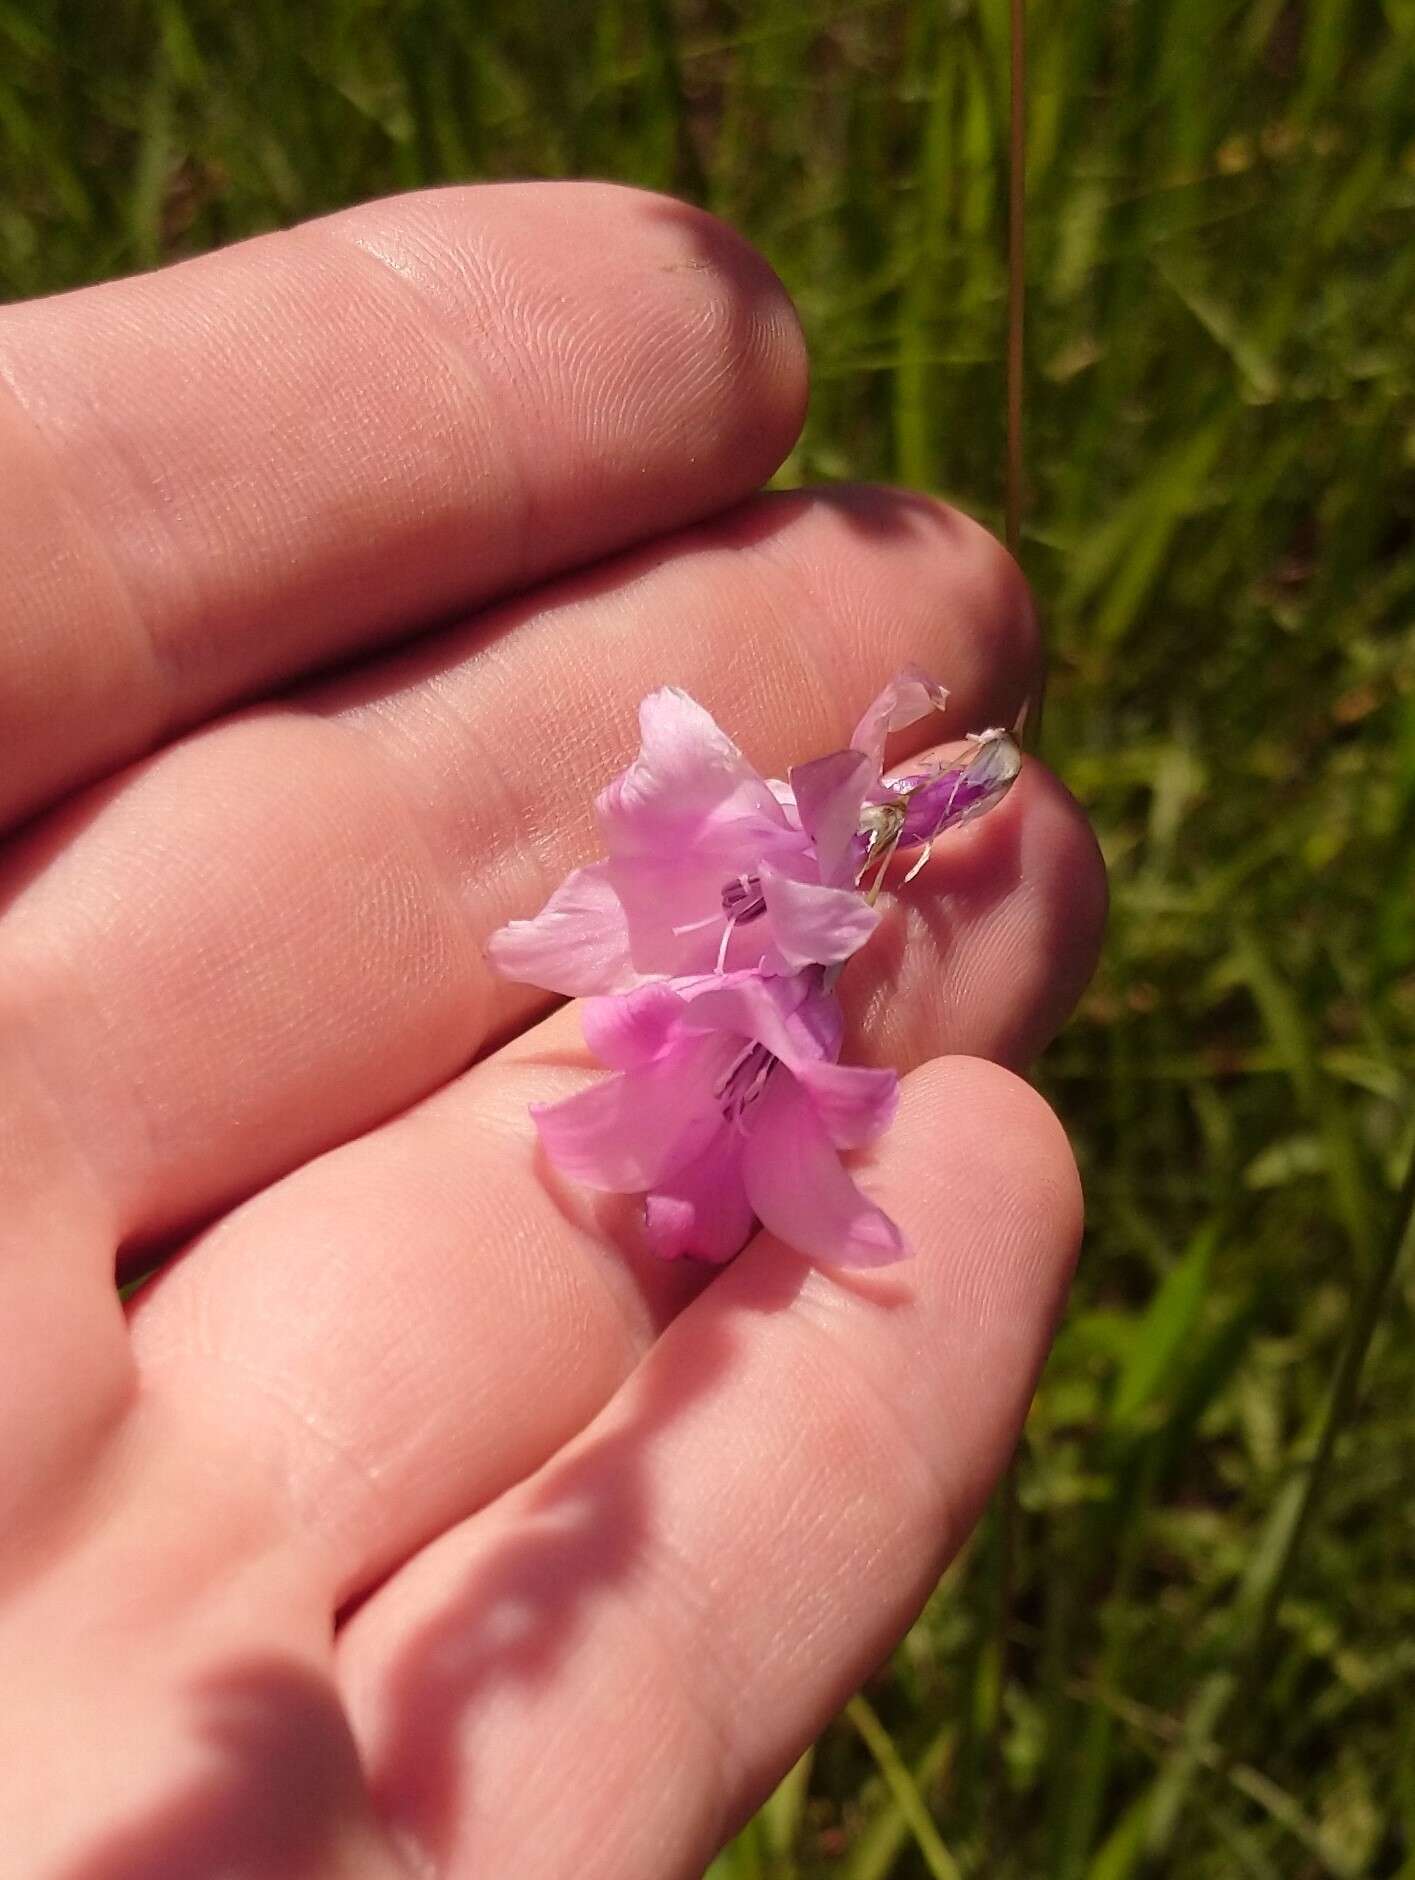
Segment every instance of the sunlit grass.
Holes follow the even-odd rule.
[[[1043,1073],[1077,1143],[1091,1202],[1085,1269],[1023,1446],[1011,1681],[999,1699],[992,1629],[996,1547],[985,1529],[853,1719],[841,1720],[714,1874],[912,1880],[939,1871],[1063,1880],[1415,1873],[1415,1538],[1409,1512],[1415,1385],[1409,1267],[1398,1280],[1314,1518],[1283,1560],[1351,1308],[1378,1258],[1415,1115],[1415,23],[1407,7],[1268,0],[1051,1],[1032,7],[1028,563],[1055,651],[1047,752],[1094,813],[1111,866],[1116,907],[1105,969]],[[694,195],[750,232],[794,290],[816,358],[813,412],[790,478],[893,477],[943,491],[997,524],[1001,505],[1006,2],[832,6],[808,0],[607,0],[570,14],[546,0],[113,3],[81,12],[56,0],[0,0],[0,281],[14,295],[47,291],[198,249],[377,192],[461,176],[610,175]],[[988,1744],[1000,1700],[1004,1765],[989,1809]]]

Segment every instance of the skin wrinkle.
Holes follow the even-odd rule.
[[[810,597],[814,594],[810,557],[800,558],[792,566],[774,545],[774,537],[769,532],[745,541],[739,550],[743,564],[757,576],[757,590],[770,612],[771,622],[779,634],[789,641],[801,669],[810,676],[814,722],[824,725],[840,722],[840,709],[824,668],[824,655],[816,652],[811,636],[801,626],[801,609],[787,607],[775,594],[781,588],[780,576],[784,573]],[[762,576],[757,564],[764,563],[776,580]],[[838,631],[838,622],[827,615],[834,631]]]
[[[245,552],[271,568],[290,563],[309,519],[307,512],[310,491],[323,497],[314,521],[324,523],[336,496],[377,485],[364,441],[379,379],[365,384],[346,378],[339,380],[336,410],[347,418],[342,432],[332,432],[323,408],[312,426],[311,413],[293,402],[298,380],[283,383],[284,400],[274,406],[275,438],[294,442],[295,452],[274,457],[280,476],[238,488],[240,505],[231,503],[232,469],[223,456],[216,479],[201,487],[203,528],[210,538],[212,521],[245,507],[256,526],[245,529]],[[271,260],[271,274],[282,291],[274,305],[282,307],[285,324],[301,342],[308,366],[331,379],[331,362],[326,356],[327,307],[332,294],[342,299],[344,321],[366,335],[369,351],[380,358],[382,372],[404,380],[415,376],[417,394],[426,388],[426,348],[408,344],[420,328],[389,317],[388,296],[357,292],[357,281],[372,282],[376,275],[355,261],[350,245],[314,237],[315,223],[299,232],[300,256],[285,250]],[[266,349],[271,308],[232,295],[233,310],[239,321],[231,349],[236,355]],[[384,475],[381,479],[386,513],[406,527],[417,515],[410,490],[401,490]],[[294,265],[322,245],[328,267]],[[449,418],[438,426],[440,446],[461,434]],[[207,569],[220,586],[230,579],[229,567],[214,563]],[[216,647],[229,660],[238,649],[228,634]],[[302,461],[313,444],[323,448],[318,470],[312,456]],[[355,291],[349,292],[343,276],[356,277]],[[324,472],[328,465],[338,472],[335,483]],[[399,438],[406,456],[412,440]]]
[[[597,1258],[572,1266],[566,1262],[512,1260],[514,1275],[540,1274],[538,1288],[528,1291],[520,1317],[528,1324],[565,1316],[552,1304],[547,1311],[547,1291],[552,1300],[568,1301],[575,1324],[564,1329],[573,1342],[603,1355],[596,1369],[605,1374],[598,1384],[587,1375],[581,1386],[590,1391],[590,1400],[581,1413],[586,1423],[630,1371],[654,1332],[641,1296],[628,1287],[612,1285],[610,1276],[619,1272],[610,1258]],[[193,1355],[222,1358],[234,1368],[237,1362],[200,1332],[205,1317],[190,1310],[191,1293],[177,1293],[173,1301],[179,1315],[174,1325],[160,1286],[148,1299],[145,1311],[140,1295],[136,1329],[139,1360],[144,1369],[164,1372],[170,1349],[183,1357],[189,1344]],[[430,1113],[415,1111],[389,1127],[402,1134],[431,1126],[437,1133],[460,1137],[463,1154],[469,1147],[464,1123],[458,1130],[433,1109]],[[237,1218],[251,1236],[258,1238],[262,1223],[260,1199],[255,1201],[255,1214]],[[363,1573],[340,1587],[339,1604],[364,1588]],[[225,1249],[225,1266],[238,1265],[242,1231],[237,1228],[233,1245]],[[341,1517],[341,1527],[369,1525],[367,1510]],[[524,1146],[524,1108],[518,1105],[518,1146]],[[461,1200],[459,1210],[471,1221],[476,1210],[468,1197]],[[483,1407],[489,1425],[496,1415],[494,1404]],[[514,1234],[505,1246],[508,1257],[514,1256]],[[470,1506],[453,1510],[452,1519],[472,1511]],[[158,1328],[154,1340],[144,1329],[153,1323]],[[599,1303],[597,1308],[590,1307],[586,1288]],[[188,1324],[198,1328],[195,1337],[184,1331]],[[212,1242],[208,1251],[216,1253],[219,1242]],[[437,1106],[441,1093],[428,1101]],[[311,1422],[311,1428],[318,1430],[324,1426]],[[202,1294],[196,1294],[196,1303],[201,1306]],[[543,1236],[534,1234],[537,1245]],[[449,1141],[449,1150],[459,1146]]]
[[[516,830],[514,845],[503,842],[503,846],[514,846],[518,859],[529,863],[535,872],[535,894],[542,899],[548,896],[558,877],[557,866],[544,851],[543,841],[520,839],[526,835],[537,837],[541,832],[515,821],[516,792],[502,757],[498,755],[492,729],[478,724],[475,714],[454,703],[454,687],[438,688],[435,678],[430,682],[429,695],[436,697],[449,722],[456,722],[461,744],[475,753],[500,800],[490,819],[493,831]],[[476,659],[494,673],[510,670],[495,638],[483,640],[475,650]],[[485,851],[476,858],[484,864]]]
[[[640,1601],[642,1589],[617,1584],[598,1586],[590,1625],[596,1649],[601,1645],[600,1632],[607,1622],[619,1644],[613,1654],[616,1681],[623,1687],[626,1663],[636,1666],[635,1693],[656,1693],[654,1732],[658,1742],[674,1742],[683,1731],[703,1746],[694,1766],[714,1772],[713,1788],[700,1794],[695,1812],[702,1818],[692,1840],[703,1847],[725,1819],[740,1764],[730,1726],[733,1703],[730,1689],[709,1703],[694,1679],[681,1676],[683,1657],[672,1637],[655,1621],[652,1601]],[[493,1850],[504,1845],[513,1810],[502,1805],[483,1839],[490,1841]],[[376,1756],[370,1778],[374,1792],[399,1817],[397,1793],[380,1780]],[[581,1847],[575,1871],[589,1875],[613,1874],[618,1867],[602,1866]],[[645,1823],[630,1817],[621,1821],[626,1849],[633,1849]],[[482,1730],[474,1709],[461,1712],[461,1721],[476,1745]],[[671,1703],[679,1723],[676,1731],[667,1726],[662,1715],[665,1702]],[[415,1810],[401,1815],[402,1822],[418,1836]],[[694,1672],[700,1673],[708,1660],[701,1651],[693,1657]],[[525,1836],[515,1837],[520,1856],[529,1858]],[[471,1784],[478,1782],[474,1751]],[[477,1859],[476,1834],[473,1830],[471,1853]],[[573,1655],[577,1641],[572,1637],[566,1649]],[[445,1872],[433,1846],[434,1865]],[[700,1621],[694,1621],[695,1634],[704,1630]],[[566,1722],[572,1728],[576,1717],[572,1711]],[[612,1852],[597,1843],[596,1852]]]
[[[706,1738],[709,1748],[707,1766],[716,1771],[716,1811],[720,1819],[726,1798],[740,1776],[741,1758],[733,1737],[730,1719],[742,1692],[722,1663],[721,1627],[713,1628],[708,1601],[687,1591],[698,1586],[698,1564],[677,1554],[669,1536],[661,1533],[655,1539],[655,1554],[665,1556],[670,1572],[655,1571],[655,1594],[662,1599],[666,1589],[679,1618],[688,1620],[695,1647],[685,1654],[680,1636],[667,1630],[653,1599],[642,1599],[642,1588],[612,1587],[618,1630],[638,1652],[650,1641],[661,1669],[659,1676],[643,1680],[648,1687],[672,1693],[689,1727]],[[711,1696],[701,1680],[709,1667],[715,1675]],[[692,1665],[692,1676],[682,1676],[684,1662]],[[637,1607],[629,1603],[634,1591],[641,1595]]]
[[[367,729],[356,721],[307,707],[301,715],[310,721],[335,727],[363,752],[376,751],[390,805],[395,805],[426,863],[428,883],[440,889],[444,904],[470,944],[461,965],[464,975],[474,971],[477,976],[476,1020],[467,1027],[475,1037],[469,1047],[468,1062],[485,1040],[493,994],[489,969],[485,964],[473,913],[468,904],[465,886],[454,866],[456,855],[444,845],[439,846],[427,828],[425,802],[387,745],[369,736]],[[465,735],[475,743],[478,755],[501,787],[506,787],[485,740],[477,739],[471,727],[466,727]]]
[[[306,703],[311,716],[343,726],[380,751],[391,782],[421,827],[427,848],[435,854],[439,846],[430,832],[430,813],[419,775],[426,772],[428,758],[422,723],[408,723],[408,701],[414,697],[429,720],[452,729],[448,747],[456,745],[459,783],[470,757],[481,770],[481,788],[474,794],[481,820],[492,832],[515,828],[519,834],[514,846],[518,861],[528,862],[535,871],[535,892],[542,901],[559,878],[560,867],[538,851],[537,844],[518,839],[529,831],[513,817],[516,794],[491,734],[465,706],[466,688],[451,682],[448,673],[441,670],[418,677],[411,686],[347,702],[344,687],[337,682],[332,693],[317,693]],[[448,885],[465,916],[465,890],[476,881],[477,872],[495,864],[497,850],[482,841],[474,854],[468,843],[442,843],[457,870],[457,881]],[[498,650],[496,637],[477,639],[473,622],[460,633],[474,642],[459,665],[482,665],[494,671],[510,670]]]
[[[73,1143],[77,1160],[86,1169],[108,1225],[103,1255],[107,1277],[111,1280],[117,1249],[132,1231],[125,1221],[125,1210],[113,1178],[111,1156],[106,1168],[100,1164],[97,1133],[82,1130],[72,1090],[65,1090],[45,1062],[45,995],[58,993],[69,1024],[74,1025],[74,1009],[81,1004],[90,1017],[76,1028],[86,1041],[86,1069],[91,1078],[104,1061],[104,1048],[113,1045],[114,1028],[89,975],[71,969],[46,981],[42,970],[51,963],[42,950],[31,948],[29,960],[36,973],[39,994],[27,1000],[28,1036],[23,1029],[19,1037],[53,1112],[62,1114],[65,1136]],[[113,1114],[122,1114],[126,1130],[132,1131],[128,1159],[153,1162],[160,1137],[156,1115],[142,1092],[142,1067],[134,1067],[130,1078],[127,1103],[112,1105]],[[0,922],[0,935],[11,941],[13,937]]]
[[[530,564],[529,544],[535,539],[538,507],[520,424],[492,423],[493,401],[489,398],[484,372],[479,372],[466,339],[455,333],[443,310],[412,271],[401,267],[370,239],[350,234],[340,221],[316,224],[332,243],[359,256],[386,280],[392,280],[418,315],[412,329],[435,338],[441,354],[455,369],[460,393],[471,396],[484,446],[479,450],[467,449],[468,460],[476,466],[475,483],[502,475],[497,498],[502,502],[514,490],[514,519],[497,516],[498,545],[504,536],[514,540],[515,546],[498,585],[519,589]],[[524,346],[513,363],[512,350],[498,343],[495,323],[484,318],[475,336],[493,355],[504,372],[503,387],[519,398],[528,373]],[[460,407],[456,411],[457,434],[471,436]],[[462,279],[470,286],[470,278],[464,271]]]
[[[946,1465],[930,1457],[900,1405],[892,1401],[855,1354],[848,1339],[840,1337],[840,1327],[812,1309],[820,1288],[809,1280],[799,1296],[797,1325],[820,1343],[818,1375],[835,1400],[840,1394],[843,1375],[878,1418],[882,1440],[869,1446],[894,1460],[902,1451],[920,1475],[927,1489],[920,1501],[944,1513],[941,1522],[930,1522],[941,1534],[956,1535],[966,1532],[966,1524],[951,1493]],[[853,1429],[859,1427],[863,1419],[855,1416],[840,1419]]]
[[[63,1478],[66,1493],[34,1512],[19,1557],[19,1571],[9,1576],[16,1585],[29,1581],[48,1595],[70,1556],[82,1546],[122,1545],[133,1487],[146,1464],[180,1455],[179,1445],[160,1444],[154,1438],[154,1423],[162,1421],[162,1406],[135,1363],[128,1361],[123,1372],[125,1388],[101,1423],[93,1419],[94,1442],[82,1470]],[[253,1518],[265,1506],[258,1496],[243,1505],[244,1514],[235,1517],[225,1503],[230,1474],[222,1473],[223,1494],[213,1512],[225,1531],[238,1529],[247,1512]],[[280,1545],[281,1534],[253,1519],[252,1532],[261,1534],[260,1546],[245,1551],[244,1564],[248,1568],[269,1560]],[[183,1528],[195,1553],[207,1545],[207,1525],[186,1523]],[[105,1293],[116,1330],[122,1330],[123,1310],[111,1283]],[[124,1597],[139,1599],[147,1582],[135,1574]],[[192,1503],[191,1481],[187,1482],[179,1499],[184,1507]],[[140,1556],[146,1543],[134,1538],[126,1550]],[[126,1359],[130,1348],[125,1338],[120,1344]]]
[[[62,1329],[53,1324],[62,1309],[66,1275],[57,1261],[50,1261],[24,1285],[26,1304],[39,1307],[36,1322],[47,1327],[43,1348],[9,1353],[0,1394],[5,1429],[21,1430],[24,1410],[42,1415],[42,1429],[26,1448],[12,1442],[0,1463],[0,1525],[10,1542],[0,1567],[0,1582],[8,1592],[34,1579],[69,1546],[78,1546],[93,1529],[95,1507],[103,1508],[103,1495],[94,1491],[125,1439],[141,1387],[114,1289],[104,1275],[85,1287],[82,1299],[69,1305]]]
[[[30,1073],[32,1088],[37,1094],[30,1107],[30,1114],[45,1113],[55,1133],[68,1145],[73,1167],[81,1170],[97,1216],[104,1225],[94,1236],[95,1249],[102,1248],[101,1257],[109,1273],[118,1236],[116,1216],[108,1205],[106,1187],[93,1154],[74,1127],[72,1115],[46,1073],[35,1039],[23,1023],[5,1024],[3,1040],[4,1064],[8,1072],[14,1064],[13,1052],[21,1053]],[[18,991],[10,1007],[17,1021],[25,1016],[29,1000]],[[19,1104],[7,1100],[3,1108],[6,1120],[23,1114]],[[73,1196],[74,1184],[67,1169],[62,1189],[67,1196]],[[0,1023],[6,1018],[6,1006],[0,996]],[[13,963],[0,963],[8,971],[14,972]]]
[[[842,607],[840,594],[829,593],[822,604],[819,564],[813,557],[797,557],[793,562],[777,535],[765,530],[741,544],[747,560],[763,562],[774,577],[786,576],[812,605],[811,617],[821,625],[831,644],[818,650],[802,623],[806,608],[797,607],[784,617],[778,610],[775,623],[786,632],[813,684],[817,711],[815,721],[824,726],[838,726],[842,743],[854,726],[843,721],[836,686],[831,681],[828,670],[846,634],[846,621],[855,626],[860,613],[858,592]],[[763,580],[762,588],[770,592],[771,582]]]
[[[445,884],[446,870],[425,842],[406,792],[394,787],[391,769],[387,786],[379,790],[362,747],[357,762],[342,769],[357,774],[360,801],[377,806],[376,824],[392,819],[401,831],[399,849],[423,850],[417,889],[401,875],[388,886],[379,957],[387,953],[408,909],[414,910],[419,938],[438,939],[439,980],[447,975],[445,939],[454,933],[463,936],[459,976],[462,1000],[470,1008],[468,1058],[482,1029],[471,1006],[474,993],[485,1011],[489,983],[476,948],[464,898],[452,894]],[[212,962],[187,985],[183,996],[195,1010],[205,1011],[215,1000],[226,1014],[225,1024],[240,1028],[249,1012],[269,1004],[262,982],[268,981],[282,994],[279,1004],[280,1028],[267,1027],[268,1046],[284,1060],[291,1053],[280,1050],[280,1040],[293,1037],[303,1015],[282,995],[285,984],[283,961],[297,946],[310,912],[304,909],[298,928],[282,919],[280,960],[264,960],[258,955],[244,968],[244,982],[234,1006],[226,995],[225,982],[232,940],[229,930],[206,936]],[[143,1120],[153,1133],[148,1155],[135,1148],[122,1158],[131,1167],[134,1156],[153,1169],[165,1160],[154,1151],[163,1136],[168,1094],[165,1082],[148,1087],[146,1062],[139,1061],[130,1066],[129,1085],[121,1101],[108,1110],[126,1117],[125,1128]],[[153,921],[142,924],[159,936],[164,955],[169,944],[190,947],[190,936],[180,921],[170,937],[162,909],[160,850],[150,861],[156,883]],[[280,714],[302,741],[313,725],[351,751],[356,747],[345,726],[283,706]],[[90,1040],[106,1038],[113,1028],[110,1014],[96,1012],[85,1029]],[[252,900],[243,910],[242,921],[252,933],[264,932],[260,902]],[[97,935],[105,931],[102,909],[92,909],[87,922]],[[70,974],[80,992],[91,983],[89,973]],[[264,1104],[263,1095],[252,1086],[242,1101]],[[369,915],[378,915],[378,882],[373,884]],[[261,893],[285,893],[275,881],[262,884]],[[326,813],[338,823],[338,803],[331,800]],[[141,1221],[129,1219],[125,1232],[134,1233]],[[180,904],[181,887],[173,890]],[[239,1044],[240,1029],[231,1042]]]
[[[670,1528],[656,1533],[652,1545],[652,1585],[646,1598],[643,1583],[627,1583],[610,1589],[620,1630],[638,1647],[651,1639],[662,1672],[652,1683],[680,1698],[689,1697],[688,1712],[714,1746],[713,1767],[723,1773],[740,1762],[732,1736],[730,1718],[741,1697],[743,1684],[724,1652],[722,1627],[714,1625],[710,1598],[702,1591],[702,1563],[681,1550]],[[683,1676],[684,1666],[691,1666],[691,1676]]]
[[[152,704],[141,746],[150,749],[170,723],[171,674],[158,639],[138,599],[135,579],[122,565],[114,547],[79,496],[65,468],[66,453],[48,433],[27,403],[11,366],[0,347],[0,383],[7,393],[8,406],[36,445],[48,479],[77,534],[83,538],[83,549],[65,542],[86,589],[83,573],[101,570],[109,596],[116,602],[117,616],[125,625],[129,647],[141,665],[152,689]],[[115,617],[106,606],[95,606],[92,611],[106,629]],[[129,688],[135,699],[145,696],[142,684]]]
[[[363,1463],[351,1445],[312,1413],[310,1407],[253,1362],[218,1343],[201,1317],[194,1317],[186,1339],[166,1338],[161,1349],[163,1397],[172,1407],[174,1423],[181,1417],[183,1372],[191,1369],[200,1373],[202,1400],[211,1403],[213,1381],[220,1376],[236,1387],[235,1396],[252,1389],[290,1429],[304,1433],[359,1489],[361,1502],[385,1505],[393,1491],[386,1469]],[[316,1537],[321,1544],[320,1581],[334,1604],[339,1582],[340,1536],[310,1516],[308,1487],[298,1486],[309,1478],[303,1455],[295,1466],[281,1469],[283,1498],[289,1518],[282,1532],[282,1544],[301,1551]],[[263,1446],[264,1460],[274,1462],[276,1452]],[[250,1455],[245,1442],[232,1460]],[[362,1519],[368,1519],[366,1506],[360,1508]]]
[[[112,415],[101,397],[96,397],[83,413],[86,426],[101,438],[109,460],[121,474],[128,500],[115,506],[129,523],[121,532],[114,530],[114,544],[121,544],[128,564],[122,578],[131,586],[159,680],[162,715],[157,730],[159,737],[169,729],[175,718],[175,704],[188,669],[178,640],[161,630],[162,613],[199,618],[202,612],[201,583],[197,580],[195,559],[188,554],[173,520],[191,512],[185,508],[186,491],[173,482],[171,473],[141,461],[122,412]],[[138,599],[141,569],[149,597],[146,603]],[[163,596],[164,610],[153,606],[150,596],[155,592]],[[135,516],[139,526],[134,530],[130,521]]]
[[[86,461],[93,460],[93,437],[101,440],[103,468],[120,473],[116,496],[106,492],[106,506],[124,526],[135,516],[160,530],[169,544],[178,542],[164,509],[176,509],[201,551],[223,540],[222,516],[233,512],[230,463],[222,456],[214,460],[220,474],[213,480],[177,481],[159,447],[162,434],[123,429],[131,410],[104,402],[77,408],[56,407],[65,427],[65,453],[84,447]],[[213,576],[230,576],[208,554],[180,552],[176,562],[188,572],[175,594],[169,592],[170,557],[164,561],[163,580],[152,585],[162,607],[142,606],[166,678],[169,697],[194,676],[193,647],[162,630],[161,617],[201,620],[210,608]],[[173,296],[167,312],[168,349],[164,359],[170,376],[154,409],[170,417],[173,408],[202,389],[186,349],[210,347],[214,327],[205,311],[195,312],[188,296]],[[135,345],[146,344],[145,305],[153,290],[150,279],[92,290],[110,301],[109,334],[129,330]],[[261,354],[267,336],[261,323],[271,308],[233,297],[228,305],[238,318],[234,332],[215,327],[227,341],[225,355],[202,362],[224,372],[245,349]],[[319,305],[319,294],[287,263],[283,273],[272,276],[283,293],[270,295],[272,306],[285,299],[292,326]],[[255,520],[267,529],[280,514],[270,507],[267,480],[248,476],[237,487],[239,506],[250,506]],[[97,323],[78,332],[74,349],[80,359],[92,352],[99,367],[107,364]],[[41,326],[37,348],[52,367],[54,348]],[[130,557],[134,570],[144,563],[145,550]],[[135,439],[146,444],[147,456],[138,459]],[[186,265],[204,271],[209,262],[201,260]],[[119,526],[114,533],[120,541],[127,530]]]

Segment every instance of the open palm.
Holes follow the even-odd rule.
[[[13,1725],[0,1762],[0,1874],[36,1880],[481,1874],[658,1880],[696,1873],[910,1622],[1008,1457],[1079,1238],[1078,1184],[1058,1124],[1014,1073],[1061,1021],[1092,965],[1104,903],[1096,850],[1071,800],[1034,765],[995,814],[948,841],[842,982],[855,1058],[907,1069],[900,1117],[861,1179],[907,1232],[917,1257],[879,1273],[833,1275],[760,1237],[720,1275],[644,1254],[632,1205],[568,1187],[537,1157],[527,1105],[585,1082],[575,1013],[494,976],[482,944],[590,852],[592,795],[632,751],[639,695],[669,681],[697,695],[766,770],[833,748],[894,668],[917,659],[951,686],[958,732],[1010,718],[1033,682],[1037,642],[1021,580],[989,536],[941,505],[876,489],[752,495],[790,447],[804,406],[805,360],[794,316],[771,272],[721,226],[680,205],[608,186],[526,184],[385,201],[161,273],[0,314],[0,815],[0,1214],[6,1348],[0,1371],[0,1672]],[[125,1308],[113,1278],[181,1248]]]

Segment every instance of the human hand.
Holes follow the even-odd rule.
[[[30,1880],[470,1874],[662,1880],[697,1872],[908,1625],[1007,1461],[1058,1310],[1080,1231],[1077,1180],[1057,1122],[1013,1072],[1052,1034],[1091,969],[1104,907],[1099,862],[1079,811],[1035,764],[993,814],[947,841],[841,983],[853,1030],[846,1057],[908,1069],[899,1118],[862,1176],[917,1249],[905,1266],[838,1276],[760,1238],[719,1275],[643,1255],[630,1206],[567,1188],[537,1159],[527,1104],[583,1082],[575,1016],[490,972],[482,942],[590,853],[592,796],[632,751],[636,701],[657,683],[683,684],[770,770],[834,747],[885,677],[916,659],[951,686],[958,731],[1011,718],[1032,684],[1038,645],[1018,574],[980,528],[923,498],[865,490],[751,496],[792,443],[804,403],[805,357],[792,313],[771,273],[723,228],[684,206],[605,186],[531,185],[434,193],[370,206],[162,273],[0,313],[0,467],[9,523],[0,552],[0,811],[12,832],[0,875],[0,1250],[6,1282],[0,1478],[0,1670],[11,1727],[0,1761],[0,1874]],[[124,1308],[112,1278],[183,1242],[182,1252]]]

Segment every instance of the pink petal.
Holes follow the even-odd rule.
[[[531,1106],[531,1112],[547,1155],[559,1171],[596,1189],[633,1193],[655,1188],[672,1172],[701,1153],[723,1122],[712,1088],[713,1073],[723,1054],[715,1043],[681,1050],[643,1070],[615,1074],[556,1104]]]
[[[862,1194],[846,1170],[805,1093],[788,1077],[777,1075],[752,1113],[742,1163],[747,1197],[764,1228],[812,1260],[843,1266],[877,1266],[906,1257],[908,1249],[896,1224]]]
[[[851,739],[851,747],[869,754],[877,767],[882,764],[886,739],[889,733],[907,726],[935,711],[943,711],[947,696],[947,690],[919,667],[911,665],[902,669],[879,694],[862,717]]]
[[[870,938],[881,916],[856,889],[802,882],[763,863],[758,873],[771,924],[771,936],[781,969],[793,974],[812,964],[834,964],[850,957]]]
[[[691,1256],[719,1264],[732,1258],[743,1247],[753,1228],[753,1214],[746,1197],[740,1166],[743,1141],[742,1134],[724,1127],[703,1154],[668,1179],[646,1198],[646,1220],[650,1250],[664,1259]]]
[[[609,882],[605,864],[596,864],[571,873],[533,919],[514,920],[491,935],[486,948],[489,959],[505,977],[573,996],[622,991],[637,983],[638,976],[629,959],[627,925],[622,907]]]
[[[791,783],[802,828],[814,842],[821,881],[843,886],[854,879],[854,845],[864,800],[878,773],[878,766],[864,750],[839,751],[792,769]]]
[[[602,792],[596,807],[612,854],[670,856],[684,844],[702,840],[713,824],[747,816],[763,820],[771,829],[787,829],[785,814],[762,778],[704,709],[678,688],[664,687],[645,698],[640,707],[641,752],[628,769]]]
[[[767,778],[767,787],[793,827],[800,827],[794,791],[789,783],[775,778]]]
[[[590,998],[581,1006],[581,1026],[589,1050],[607,1067],[621,1071],[641,1069],[659,1059],[672,1044],[686,1007],[682,995],[664,982],[651,982],[621,996]]]
[[[680,987],[688,1003],[683,1020],[685,1031],[724,1032],[760,1043],[787,1066],[836,1054],[843,1027],[836,998],[817,989],[805,975],[764,976],[752,970],[704,978]]]
[[[890,1124],[898,1107],[899,1079],[895,1070],[805,1061],[795,1067],[794,1075],[837,1149],[862,1148],[877,1138]]]
[[[639,971],[677,976],[714,968],[725,921],[722,902],[723,883],[733,871],[727,864],[704,855],[689,837],[681,850],[661,858],[616,858],[608,864],[627,922],[631,956]]]

